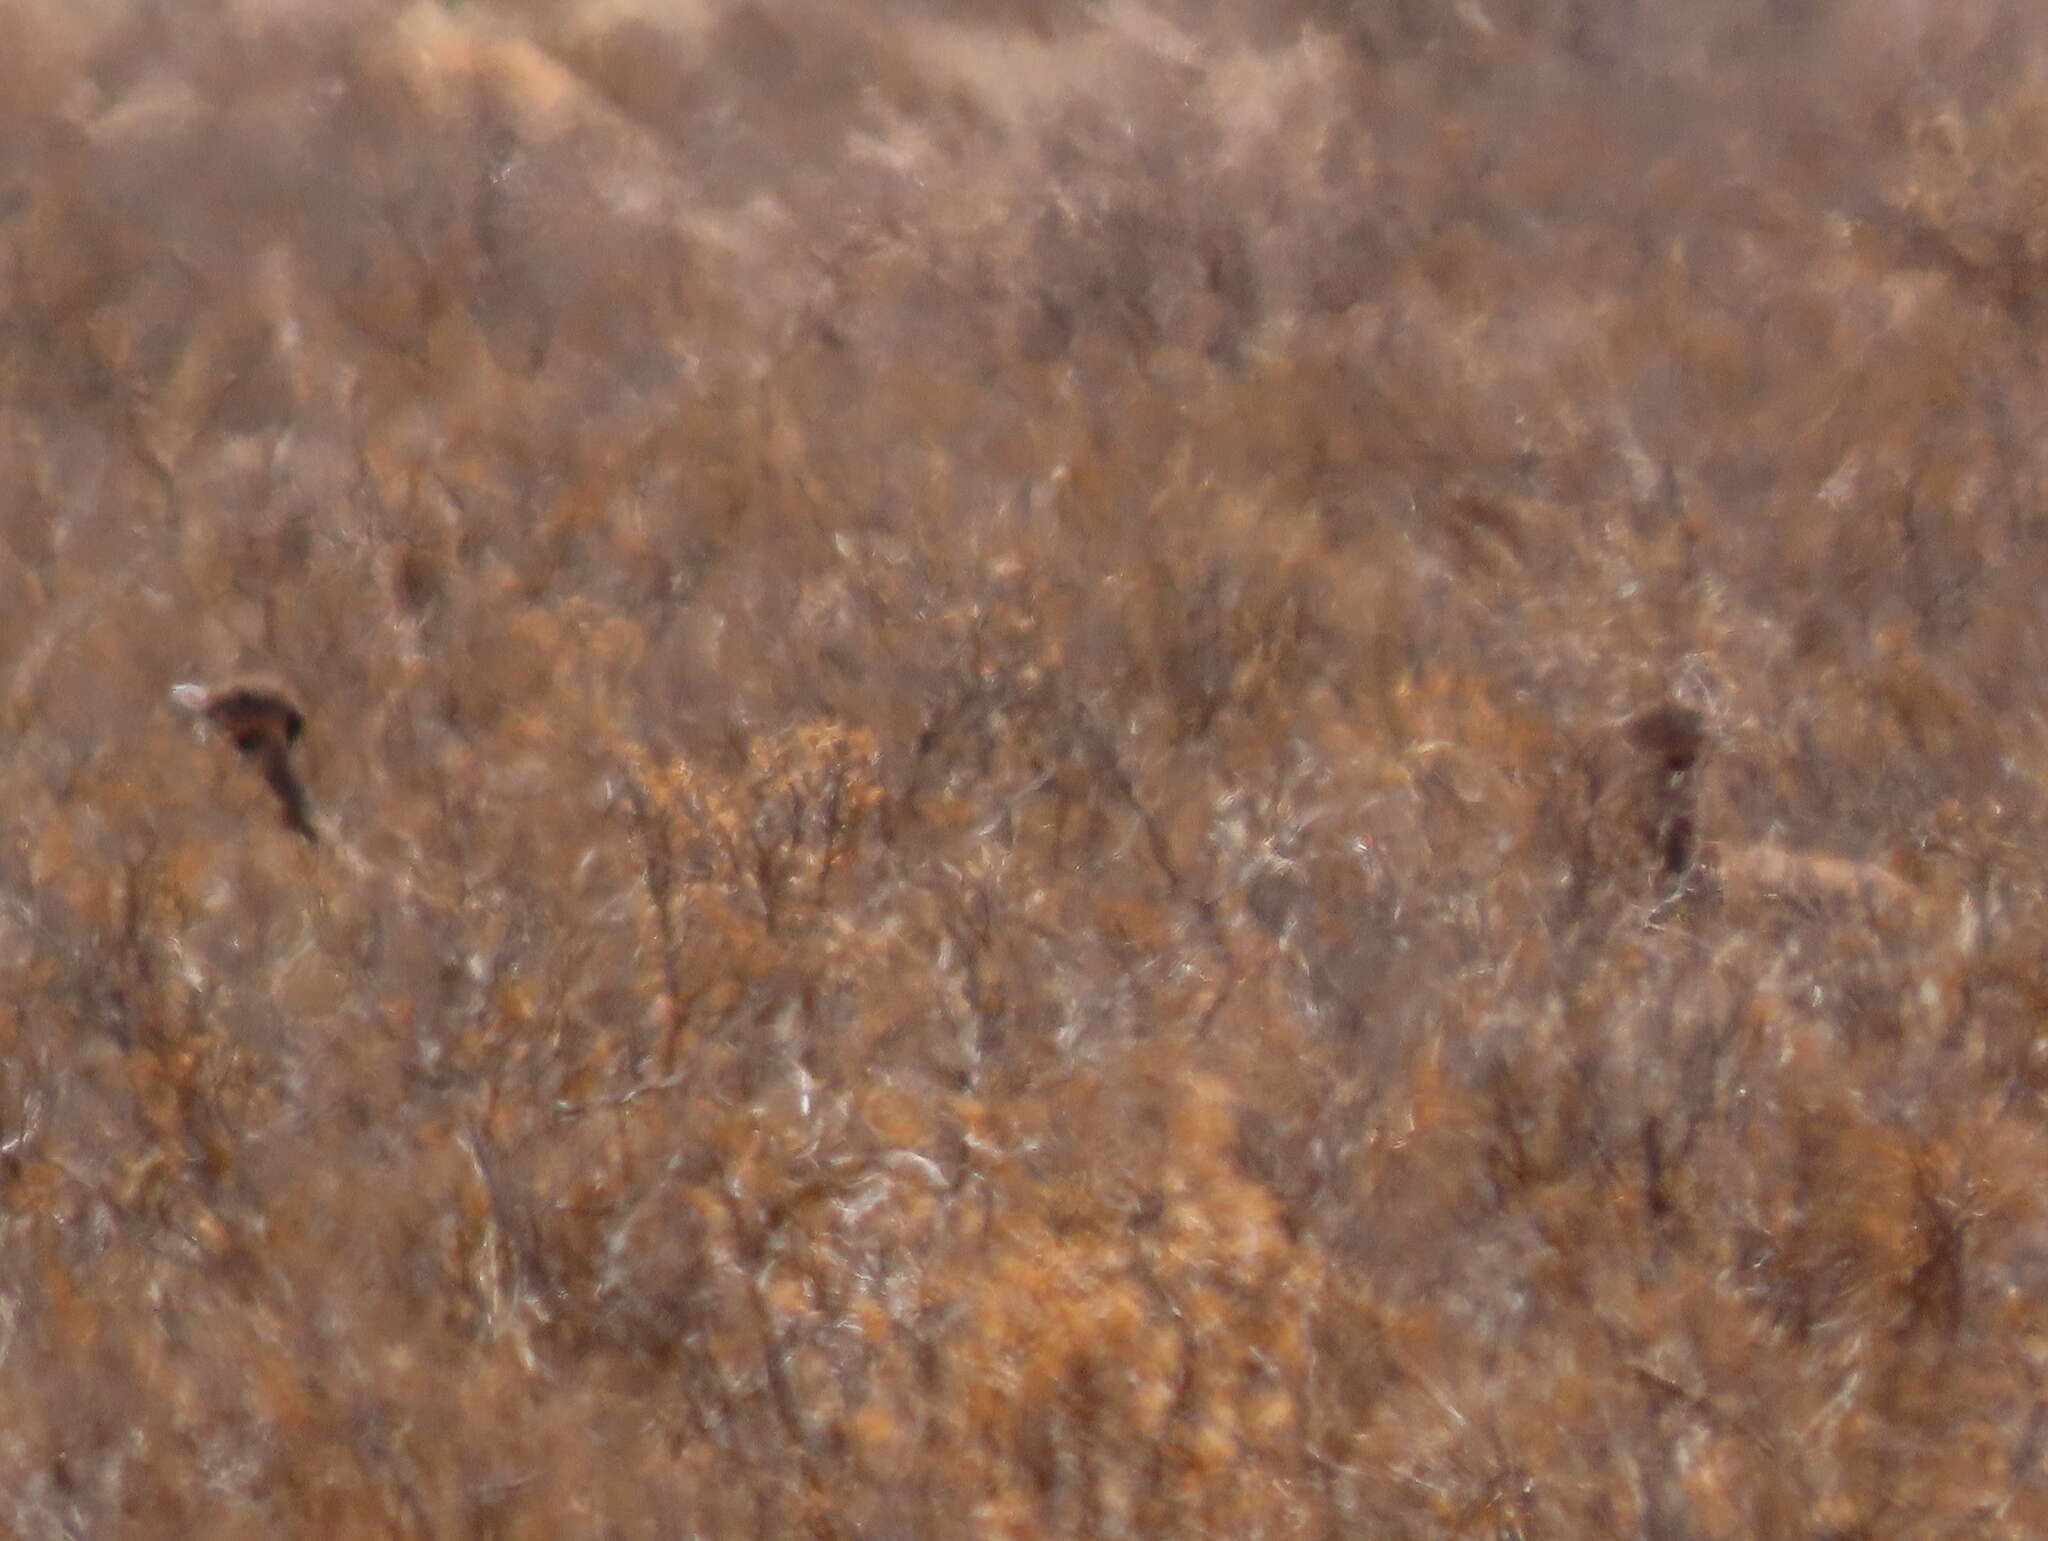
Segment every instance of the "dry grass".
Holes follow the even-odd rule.
[[[2048,1531],[2048,896],[2044,299],[2048,22],[2021,0],[1110,3],[109,4],[0,7],[0,1405],[0,1529],[50,1536],[2031,1537]],[[169,685],[257,667],[297,686],[318,846],[283,829],[261,778],[169,708]]]

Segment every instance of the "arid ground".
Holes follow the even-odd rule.
[[[0,22],[0,1531],[23,1538],[1597,1538],[2029,1538],[2048,1534],[2048,222],[2048,11],[2029,0],[503,0],[496,4],[13,0]],[[307,723],[292,752],[318,840],[288,828],[263,772],[168,696],[246,670],[288,681]]]

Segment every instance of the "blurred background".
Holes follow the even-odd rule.
[[[2018,0],[1401,0],[372,4],[25,1],[0,12],[0,1524],[22,1536],[1849,1536],[2041,1533],[2048,1323],[2042,626],[2048,19]],[[255,669],[291,682],[318,846],[284,829],[261,778],[169,704],[170,685]]]

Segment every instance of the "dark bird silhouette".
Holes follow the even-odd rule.
[[[1688,773],[1698,761],[1706,739],[1704,718],[1696,711],[1675,703],[1668,702],[1637,714],[1628,724],[1628,736],[1636,746],[1657,757],[1667,775],[1679,776]]]
[[[242,680],[211,688],[190,682],[173,687],[173,700],[202,717],[211,727],[225,735],[241,755],[253,762],[279,800],[285,825],[312,843],[317,841],[306,793],[291,764],[290,750],[305,729],[305,715],[280,685],[266,680]]]
[[[1706,743],[1706,723],[1700,713],[1676,703],[1668,702],[1634,716],[1626,728],[1630,742],[1650,756],[1655,767],[1655,783],[1646,813],[1645,833],[1658,855],[1665,878],[1679,878],[1691,864],[1696,851],[1697,793],[1695,771]]]

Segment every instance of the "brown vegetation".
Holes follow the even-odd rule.
[[[2048,21],[2020,0],[1116,3],[58,4],[0,8],[0,1107],[0,1530],[52,1536],[2036,1536],[2048,1530],[2048,898],[2042,295]],[[170,683],[274,667],[304,691],[315,846],[165,704]]]

